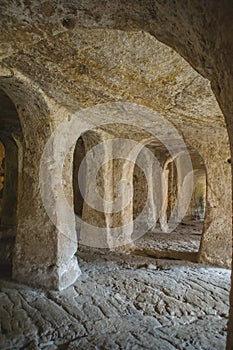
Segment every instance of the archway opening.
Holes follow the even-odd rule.
[[[198,256],[202,234],[204,233],[204,226],[207,191],[207,177],[206,170],[203,159],[196,149],[187,144],[187,148],[192,164],[192,171],[185,174],[185,157],[183,152],[172,158],[169,155],[167,150],[160,145],[152,143],[146,146],[156,157],[159,161],[162,170],[161,177],[155,174],[151,178],[152,184],[149,185],[152,189],[151,209],[148,214],[156,217],[155,224],[151,226],[145,234],[135,242],[135,252],[141,254],[153,256],[159,258],[165,258],[184,259],[194,261],[198,261]],[[147,199],[148,192],[148,185],[144,173],[135,165],[134,174],[134,218],[142,211]],[[151,218],[148,216],[142,219],[150,222]],[[155,216],[152,212],[152,209],[156,211]],[[185,213],[182,211],[185,204]]]
[[[80,187],[85,188],[85,179],[86,181],[85,173],[80,180],[81,182],[82,180],[82,184],[79,184],[79,179],[78,177],[80,166],[85,157],[85,149],[84,142],[82,136],[80,136],[76,144],[73,157],[73,194],[74,192],[73,199],[74,209],[75,215],[76,215],[81,219],[82,217],[84,201],[83,195],[82,195]]]
[[[106,228],[106,216],[103,208],[94,207],[91,199],[93,192],[93,184],[95,188],[94,197],[97,192],[101,197],[103,194],[105,184],[103,180],[104,177],[102,168],[99,168],[95,179],[93,172],[96,166],[95,151],[93,154],[92,149],[101,142],[99,137],[98,130],[88,130],[79,137],[76,143],[73,155],[73,203],[76,226],[76,231],[80,248],[85,246],[92,247],[99,247],[99,239],[97,234],[96,236],[97,228]],[[103,247],[105,247],[106,243],[103,243]]]

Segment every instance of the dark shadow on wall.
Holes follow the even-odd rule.
[[[12,257],[15,240],[17,225],[17,207],[18,197],[19,151],[18,147],[21,136],[21,129],[18,114],[12,101],[1,89],[0,91],[0,102],[1,106],[0,109],[2,117],[0,132],[0,274],[6,276],[11,276],[12,261]]]

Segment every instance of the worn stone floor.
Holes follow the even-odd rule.
[[[228,298],[230,286],[230,271],[226,269],[208,267],[190,262],[167,259],[158,259],[142,256],[109,252],[81,247],[78,254],[83,274],[72,287],[60,292],[47,292],[40,290],[34,290],[22,285],[15,284],[9,279],[2,279],[0,285],[0,318],[1,322],[0,349],[27,349],[60,350],[117,349],[132,350],[147,349],[170,350],[181,349],[188,350],[213,349],[220,350],[225,348],[228,307]]]
[[[163,233],[159,226],[154,230],[147,232],[144,236],[134,241],[134,246],[133,248],[134,252],[140,255],[146,255],[151,257],[160,258],[168,258],[186,260],[196,262],[198,254],[203,226],[203,222],[194,220],[190,221],[187,220],[180,223],[174,231],[170,233]]]

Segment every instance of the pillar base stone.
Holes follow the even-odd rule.
[[[78,264],[77,258],[74,255],[68,262],[60,264],[60,266],[55,265],[49,265],[45,263],[44,265],[36,265],[30,262],[14,261],[13,266],[12,276],[14,281],[33,287],[38,288],[42,288],[48,290],[62,290],[68,287],[74,283],[81,274],[81,271]]]

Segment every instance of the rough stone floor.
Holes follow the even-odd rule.
[[[140,255],[145,255],[158,258],[168,258],[188,260],[193,262],[197,261],[197,257],[200,244],[201,237],[203,226],[203,221],[185,221],[179,224],[173,232],[169,233],[163,233],[158,226],[154,231],[148,231],[145,235],[138,239],[134,243],[134,252]]]
[[[190,262],[160,259],[94,250],[82,247],[79,252],[79,260],[83,273],[73,286],[61,292],[47,292],[35,290],[16,284],[9,280],[1,280],[0,306],[1,334],[0,349],[27,349],[60,350],[117,349],[131,350],[144,349],[173,350],[178,349],[191,350],[212,349],[219,350],[224,349],[226,338],[226,329],[228,310],[228,299],[230,284],[230,271],[226,269],[208,267]]]

